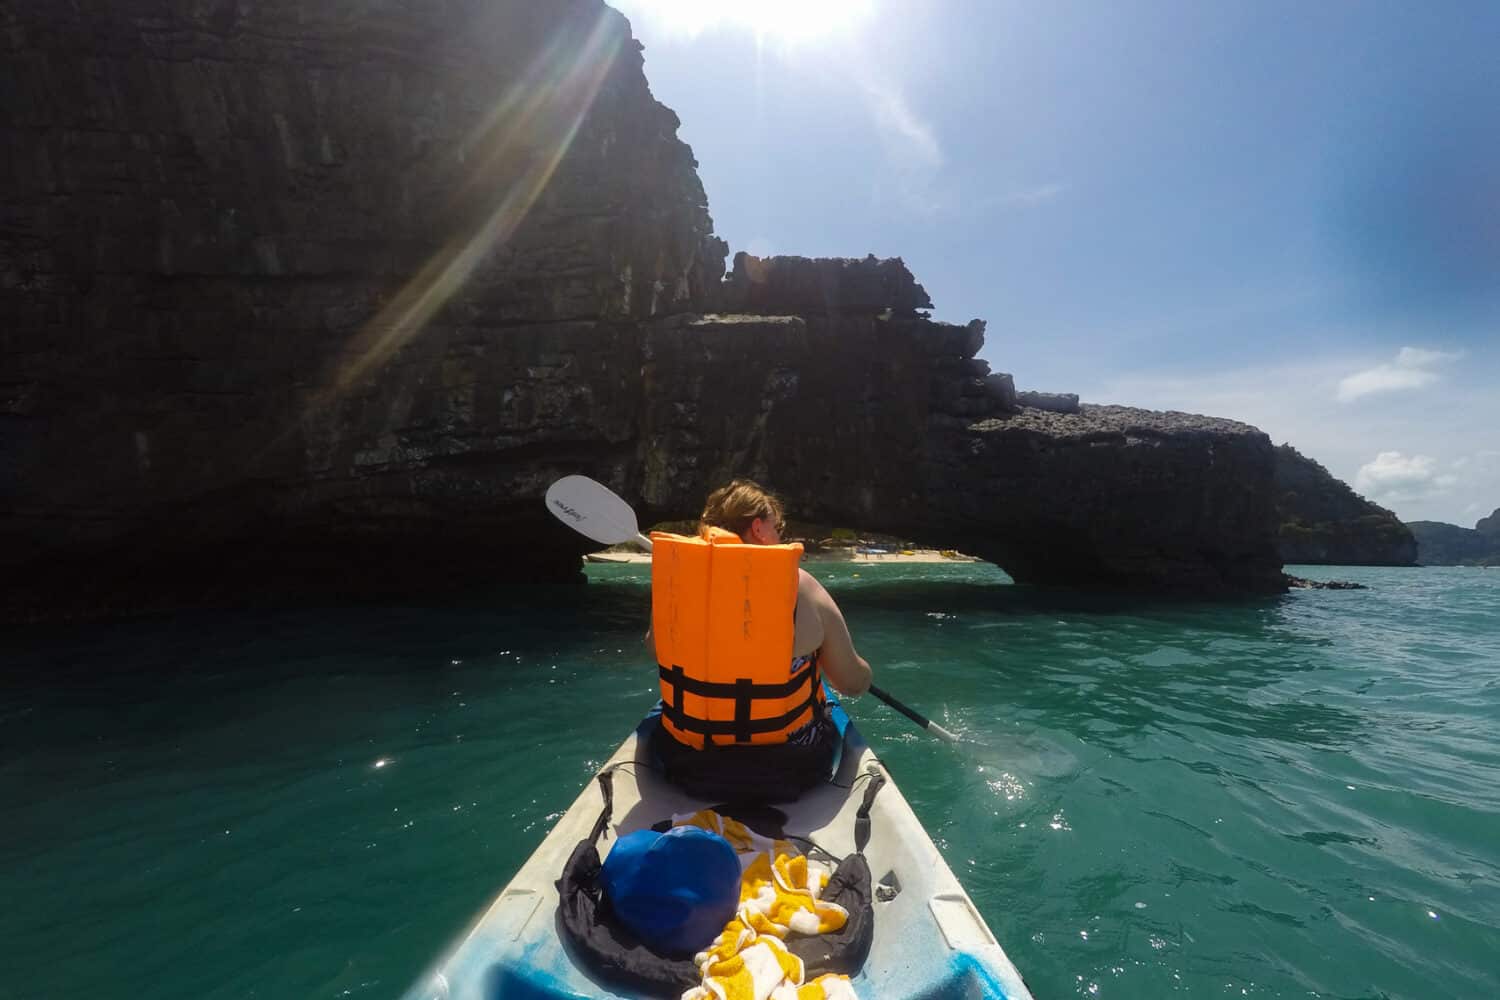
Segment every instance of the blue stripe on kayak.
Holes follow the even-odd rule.
[[[960,953],[949,959],[947,973],[929,983],[907,985],[916,992],[900,994],[908,1000],[1008,1000],[1008,994],[981,961],[966,953]],[[591,995],[579,994],[550,973],[523,962],[504,961],[492,967],[485,979],[482,995],[486,1000],[590,1000]],[[862,997],[868,994],[873,1000],[882,994],[862,974],[856,977],[856,990]]]
[[[842,706],[837,695],[824,679],[822,685],[828,703],[829,717],[835,727],[839,737],[832,760],[830,771],[830,779],[837,774],[841,765],[847,738],[847,732],[851,719]]]
[[[519,959],[505,959],[493,966],[484,977],[484,986],[481,994],[484,1000],[590,1000],[592,994],[579,994],[564,984],[561,979],[541,967],[540,945],[534,944],[527,947]]]
[[[917,992],[900,994],[905,1000],[1008,1000],[1008,996],[1000,984],[980,962],[970,955],[961,954],[951,959],[946,975],[931,983],[916,986]],[[492,968],[481,994],[485,1000],[589,1000],[602,994],[580,994],[565,985],[558,979],[538,969],[521,968],[505,963]],[[856,993],[877,1000],[883,995],[861,975],[856,980]]]
[[[973,956],[966,953],[959,953],[950,959],[950,974],[945,981],[920,995],[920,1000],[948,1000],[959,997],[969,1000],[1007,1000],[1007,994],[988,968]]]
[[[1009,996],[991,970],[981,960],[970,954],[961,952],[947,959],[946,966],[938,960],[899,972],[893,981],[876,984],[869,977],[867,968],[854,977],[851,984],[860,1000],[884,1000],[895,996],[905,1000],[1009,1000]]]

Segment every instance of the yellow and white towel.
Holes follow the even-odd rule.
[[[674,817],[674,825],[694,825],[722,835],[737,849],[742,869],[740,905],[735,917],[709,948],[694,957],[704,981],[682,995],[682,1000],[857,1000],[847,976],[827,974],[805,984],[803,960],[788,951],[783,943],[788,934],[820,934],[841,930],[849,916],[842,906],[820,899],[831,874],[825,865],[810,860],[786,840],[766,838],[736,821],[706,809],[690,816]]]

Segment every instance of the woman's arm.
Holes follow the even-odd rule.
[[[825,676],[838,691],[846,695],[860,695],[868,689],[872,681],[872,668],[855,650],[847,624],[837,604],[822,585],[810,574],[803,571],[799,583],[799,595],[817,610],[824,632],[819,661]]]

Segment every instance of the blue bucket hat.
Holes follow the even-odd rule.
[[[651,830],[636,831],[619,838],[603,863],[600,880],[616,916],[650,949],[662,955],[689,955],[706,947],[723,929],[738,909],[741,871],[736,851],[722,836],[699,827],[680,826],[661,833]]]

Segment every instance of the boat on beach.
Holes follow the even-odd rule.
[[[778,805],[787,835],[840,859],[856,851],[859,812],[868,811],[867,841],[862,849],[872,881],[873,936],[863,966],[849,978],[856,996],[870,1000],[936,1000],[953,997],[986,1000],[1029,1000],[1031,993],[890,776],[852,724],[847,725],[839,765],[831,780],[806,792],[794,802]],[[650,720],[628,737],[601,770],[610,780],[590,782],[540,845],[457,945],[406,994],[406,1000],[529,1000],[678,996],[675,992],[638,992],[602,980],[588,970],[561,930],[559,879],[577,848],[596,834],[602,815],[608,818],[596,845],[602,857],[620,837],[715,805],[689,795],[662,779],[642,734]]]

